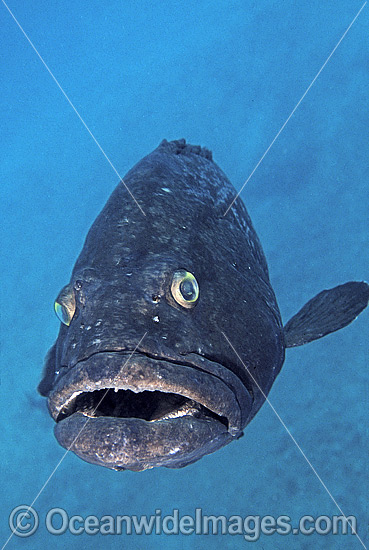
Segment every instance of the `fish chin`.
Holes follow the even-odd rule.
[[[117,470],[140,471],[158,466],[179,468],[193,462],[225,445],[242,434],[242,429],[246,422],[245,407],[251,409],[252,399],[235,374],[217,364],[216,375],[192,365],[179,364],[165,359],[148,357],[140,353],[131,354],[128,362],[127,353],[113,352],[101,352],[75,365],[57,383],[48,400],[50,412],[56,422],[55,435],[60,444],[88,462]],[[224,368],[226,383],[218,374]],[[243,407],[239,407],[241,395]]]
[[[198,418],[187,415],[177,418],[153,421],[149,422],[138,418],[92,417],[86,417],[83,413],[77,412],[56,425],[55,430],[56,438],[62,446],[73,451],[76,455],[88,462],[117,470],[124,470],[141,471],[158,466],[164,466],[174,468],[179,468],[197,460],[206,454],[210,453],[230,442],[233,438],[222,423],[210,418]]]

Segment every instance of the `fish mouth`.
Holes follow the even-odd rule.
[[[86,461],[113,469],[140,471],[158,466],[179,468],[193,462],[223,446],[242,435],[242,429],[246,425],[252,406],[252,398],[238,377],[224,366],[194,354],[188,354],[185,361],[156,357],[139,352],[99,352],[75,365],[59,379],[48,399],[49,411],[56,422],[55,435],[61,445]]]

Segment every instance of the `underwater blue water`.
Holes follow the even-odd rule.
[[[359,1],[235,1],[108,2],[8,0],[14,14],[121,176],[163,139],[185,138],[191,143],[205,145],[239,190],[363,4]],[[1,2],[1,166],[3,269],[1,320],[1,503],[0,544],[10,536],[8,517],[13,507],[33,501],[65,453],[53,436],[53,422],[36,390],[45,354],[57,335],[58,323],[51,306],[61,287],[65,285],[90,226],[119,179]],[[272,283],[285,321],[317,292],[344,282],[368,278],[368,38],[369,6],[365,7],[242,192],[243,197],[267,255]],[[48,509],[61,506],[71,516],[134,514],[171,514],[176,507],[182,516],[202,507],[203,514],[290,516],[294,525],[305,514],[334,516],[340,512],[269,406],[265,404],[240,440],[182,470],[155,469],[141,473],[115,472],[85,463],[69,452],[33,505],[40,517],[40,528],[29,538],[12,537],[6,549],[64,548],[81,550],[93,548],[130,549],[243,549],[246,545],[260,549],[359,549],[363,547],[354,535],[263,535],[255,542],[246,542],[242,535],[51,535],[43,523]],[[286,362],[270,393],[270,400],[344,513],[357,516],[359,535],[368,546],[368,314],[367,310],[350,327],[309,345],[287,351]]]

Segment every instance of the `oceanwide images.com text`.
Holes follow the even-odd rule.
[[[204,514],[201,508],[196,508],[193,515],[181,515],[178,509],[174,509],[172,514],[163,515],[161,510],[157,509],[153,515],[115,515],[105,515],[100,517],[93,515],[84,516],[78,515],[69,515],[67,511],[61,508],[53,508],[47,512],[44,518],[40,518],[35,509],[29,506],[21,505],[13,509],[9,517],[9,526],[14,535],[24,538],[30,536],[43,526],[49,534],[58,536],[68,533],[75,535],[85,534],[90,535],[100,534],[105,535],[157,534],[172,535],[242,535],[246,541],[257,541],[262,534],[267,535],[277,534],[282,535],[310,535],[314,534],[323,535],[331,534],[344,535],[356,534],[357,521],[354,516],[332,516],[322,515],[315,518],[309,514],[300,518],[297,525],[293,526],[291,518],[287,515],[275,517],[268,515],[264,516],[254,515],[243,516],[239,515],[212,515]]]

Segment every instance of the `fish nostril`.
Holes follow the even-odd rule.
[[[76,282],[74,284],[74,288],[76,291],[80,291],[82,288],[83,284],[81,280],[76,280]]]
[[[160,295],[153,294],[152,297],[152,302],[155,303],[159,303],[160,301]]]

